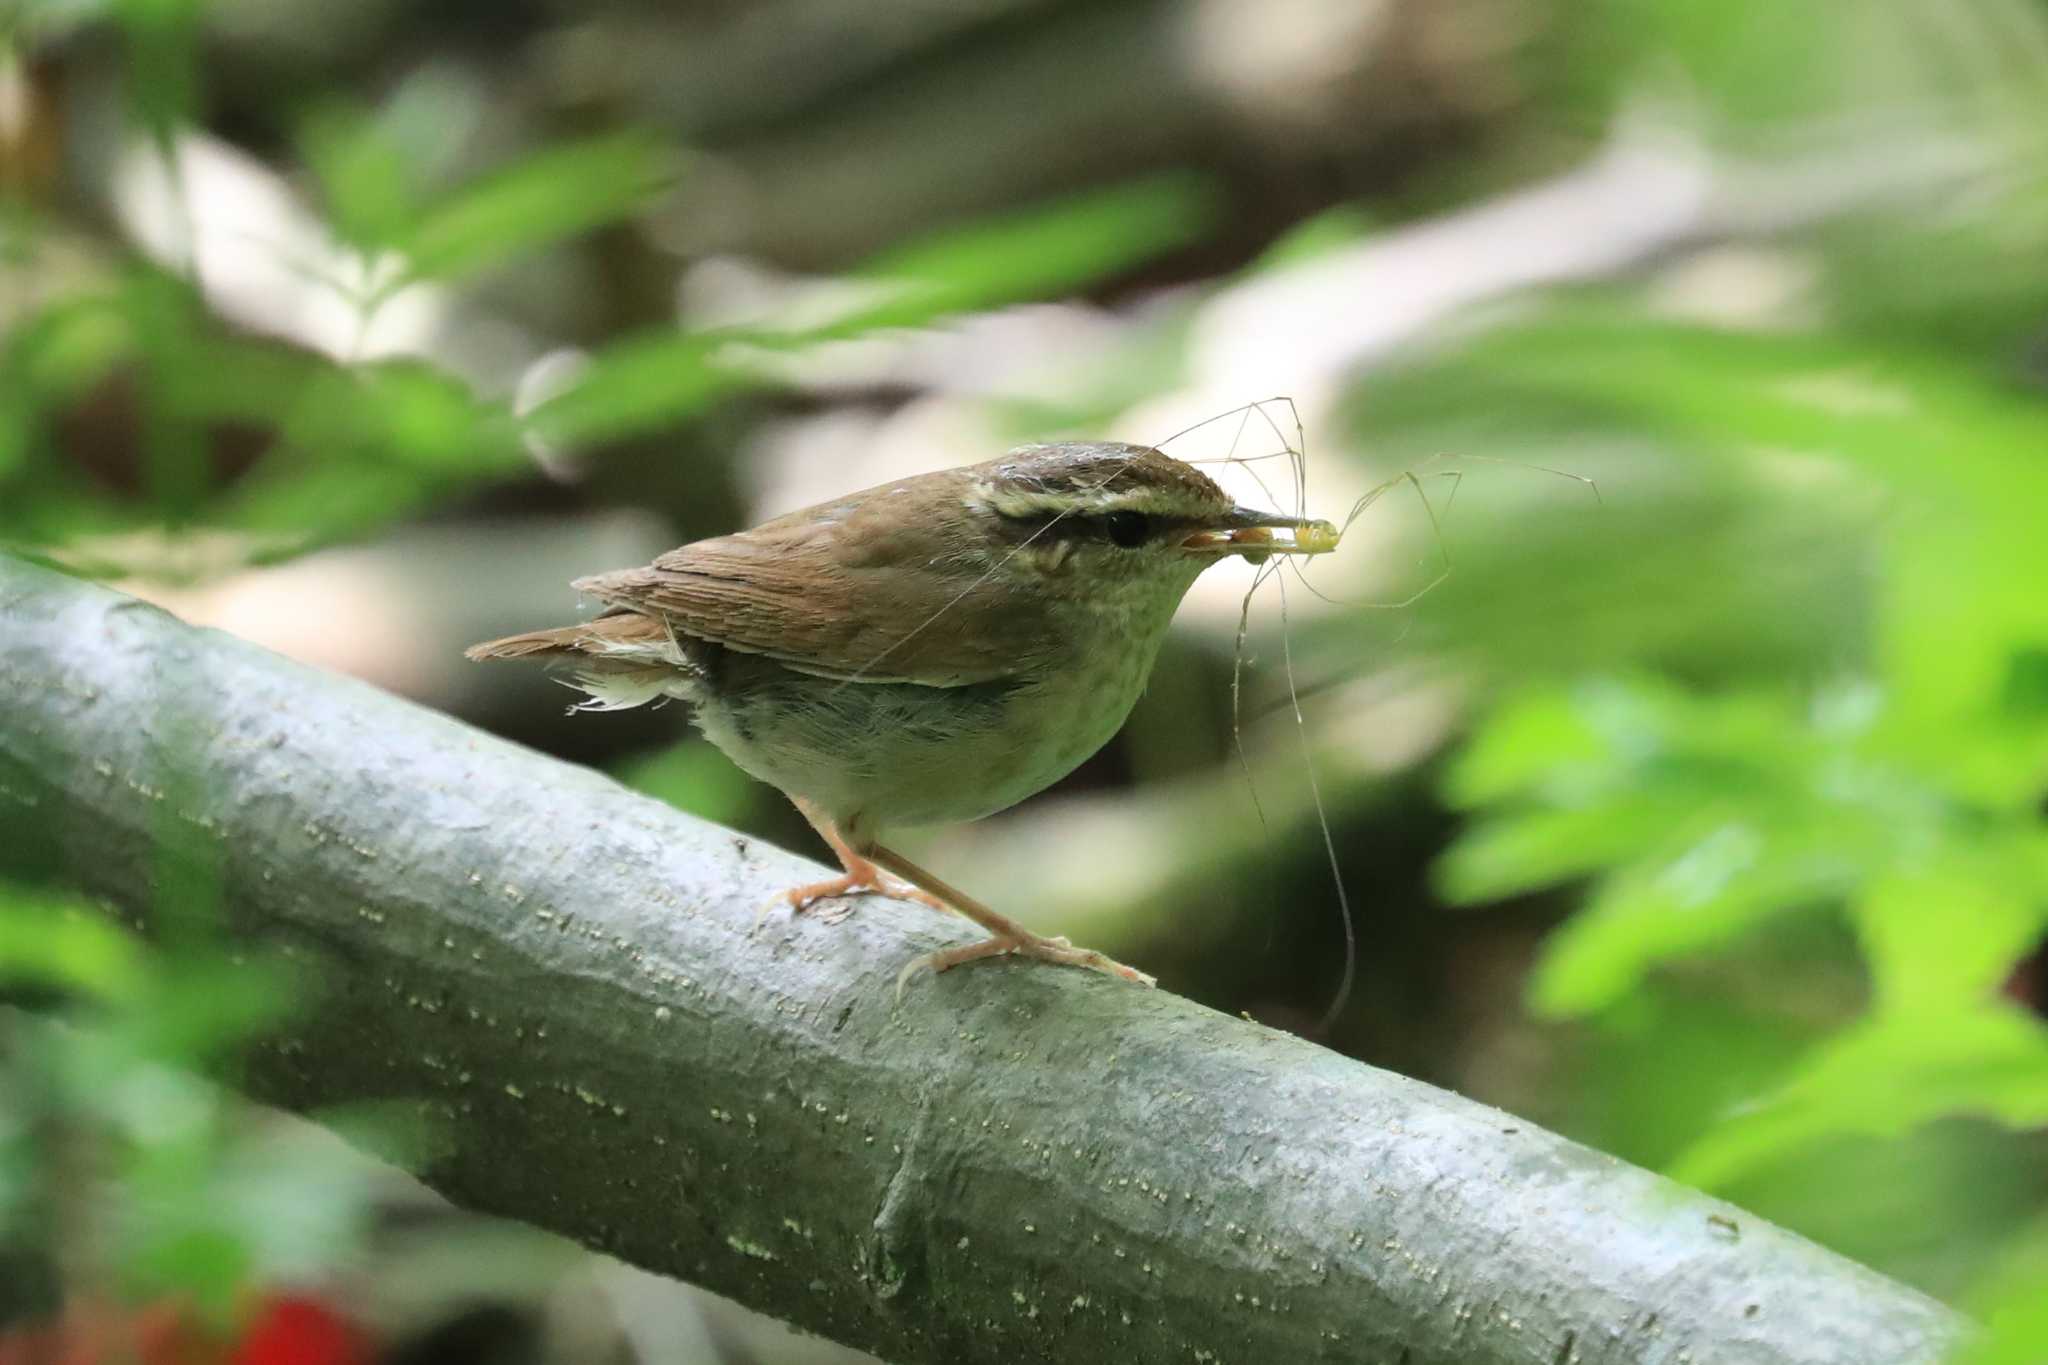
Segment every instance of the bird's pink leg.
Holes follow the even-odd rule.
[[[951,912],[952,907],[939,898],[912,885],[887,877],[875,863],[854,850],[840,834],[834,822],[811,803],[801,798],[792,798],[794,804],[838,858],[844,869],[843,875],[792,888],[783,894],[793,909],[802,913],[820,900],[860,895],[878,894],[914,901],[938,910]]]
[[[899,975],[897,985],[899,998],[906,982],[920,970],[928,968],[935,973],[985,957],[1013,954],[1059,964],[1083,967],[1147,986],[1155,985],[1154,978],[1093,950],[1076,948],[1064,938],[1039,936],[1015,921],[957,890],[901,855],[877,844],[867,850],[873,862],[899,877],[917,884],[935,899],[980,924],[991,933],[990,939],[936,951],[913,959]]]

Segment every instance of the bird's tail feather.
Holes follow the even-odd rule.
[[[473,661],[490,661],[526,658],[562,657],[577,652],[576,639],[582,632],[582,627],[567,627],[523,633],[473,645],[464,651],[465,657]]]
[[[556,663],[573,660],[578,666],[572,678],[563,679],[589,698],[573,710],[619,710],[672,697],[691,699],[698,672],[664,622],[642,615],[620,612],[577,625],[523,633],[474,645],[465,652],[467,658],[478,661],[525,659]]]
[[[577,656],[616,657],[656,657],[680,665],[682,661],[674,641],[663,622],[647,616],[621,613],[597,618],[582,624],[522,633],[473,645],[464,654],[474,662],[514,659],[561,659]]]

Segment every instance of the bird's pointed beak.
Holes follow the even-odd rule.
[[[1238,506],[1217,519],[1215,524],[1193,532],[1181,542],[1183,550],[1222,555],[1241,553],[1259,560],[1272,553],[1311,555],[1336,550],[1342,533],[1329,521],[1296,517]]]

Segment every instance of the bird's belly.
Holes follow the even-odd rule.
[[[940,688],[901,683],[841,683],[791,674],[778,681],[728,692],[721,701],[697,708],[700,727],[741,767],[764,782],[814,802],[847,829],[871,835],[888,828],[972,820],[1003,809],[1053,784],[1104,745],[1118,731],[1143,687],[1150,660],[1125,657],[1088,670],[1040,679]]]

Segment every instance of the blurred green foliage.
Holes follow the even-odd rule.
[[[357,1256],[369,1208],[363,1167],[273,1121],[259,1122],[201,1073],[226,1068],[239,1048],[286,1017],[299,990],[279,962],[199,948],[147,948],[130,932],[90,907],[0,883],[0,1002],[0,1074],[0,1265],[0,1321],[55,1313],[63,1294],[135,1303],[171,1300],[223,1325],[252,1306],[252,1289],[330,1274]]]
[[[1077,286],[1183,241],[1200,227],[1205,199],[1200,184],[1175,177],[1061,201],[895,251],[853,277],[873,287],[846,313],[791,329],[647,330],[601,345],[566,384],[522,415],[425,361],[395,360],[341,364],[272,343],[222,333],[187,280],[144,265],[61,294],[11,323],[0,343],[0,546],[102,574],[171,569],[158,541],[140,549],[116,533],[214,531],[231,535],[237,552],[201,561],[213,571],[363,535],[466,490],[529,468],[526,439],[576,448],[671,427],[764,381],[733,358],[747,348],[778,350],[930,322],[949,313]],[[363,325],[421,279],[494,266],[641,201],[655,164],[636,139],[550,151],[424,211],[369,189],[387,182],[357,163],[381,160],[362,151],[329,148],[327,176],[365,184],[333,192],[357,244],[404,262],[354,301]],[[140,469],[81,471],[76,440],[125,433],[133,424]],[[122,407],[119,431],[66,430],[59,415],[89,403]],[[541,193],[561,196],[564,207],[536,214],[528,201]],[[581,176],[598,173],[615,192],[593,197]]]
[[[1899,1155],[1880,1181],[1950,1239],[1982,1239],[1925,1276],[1951,1286],[1985,1273],[1990,1250],[2041,1206],[2037,1135],[2048,1126],[2048,1025],[2024,982],[2048,935],[2048,721],[2041,680],[2048,651],[2048,402],[2012,354],[2016,311],[2040,326],[2041,294],[2031,272],[2010,275],[2012,294],[1930,286],[1998,274],[2012,242],[2001,234],[1927,236],[1916,218],[1898,214],[1800,244],[1818,263],[1818,309],[1857,325],[1792,329],[1676,321],[1644,294],[1574,290],[1429,362],[1375,377],[1352,400],[1354,428],[1395,459],[1448,445],[1602,474],[1610,506],[1556,534],[1494,517],[1514,538],[1470,551],[1421,632],[1487,672],[1497,695],[1442,778],[1445,797],[1469,822],[1436,868],[1439,891],[1461,905],[1583,887],[1583,905],[1547,940],[1528,987],[1537,1013],[1590,1024],[1606,1097],[1580,1113],[1595,1140],[1898,1265],[1909,1261],[1886,1205],[1845,1224],[1813,1197],[1856,1205],[1827,1175],[1875,1140]],[[2038,1359],[2039,1260],[2018,1252],[1982,1293],[2001,1334],[1982,1359]],[[1976,1189],[2016,1176],[2008,1204],[1966,1202],[1940,1173],[1967,1147]],[[1667,501],[1672,469],[1704,489],[1740,490],[1723,518],[1718,494]],[[2002,1124],[2017,1136],[1985,1147],[1948,1120]]]
[[[1981,1342],[1961,1356],[1957,1365],[2027,1365],[2040,1359],[2040,1345],[2048,1339],[2048,1296],[2039,1291],[2048,1281],[2048,1223],[2039,1223],[2016,1241],[1976,1295],[1973,1306],[1989,1329]]]
[[[1816,1049],[1760,1102],[1721,1123],[1673,1163],[1680,1178],[1712,1185],[1798,1145],[1850,1133],[1898,1134],[1948,1113],[1981,1113],[2022,1128],[2048,1124],[2048,1026],[1996,997],[2016,962],[2035,948],[2048,924],[2048,839],[2035,798],[1989,803],[1917,765],[1925,733],[1893,739],[1870,689],[1794,701],[1751,691],[1700,698],[1650,682],[1611,680],[1528,696],[1494,714],[1449,774],[1452,800],[1484,813],[1440,865],[1445,893],[1458,902],[1489,900],[1574,878],[1597,878],[1589,905],[1552,939],[1530,989],[1536,1009],[1559,1016],[1595,1012],[1623,1001],[1660,962],[1726,949],[1768,917],[1839,905],[1854,924],[1869,974],[1869,1017]]]
[[[1595,515],[1534,495],[1464,505],[1458,571],[1412,623],[1413,654],[1457,658],[1491,695],[1440,784],[1466,825],[1434,869],[1444,899],[1464,906],[1560,894],[1573,911],[1545,942],[1528,982],[1528,1005],[1579,1040],[1551,1121],[1948,1293],[1960,1290],[1995,1329],[1970,1360],[2035,1361],[2048,1346],[2048,1268],[2039,1257],[2048,1058],[2039,962],[2048,933],[2048,721],[2041,682],[2048,650],[2048,415],[2038,357],[2048,307],[2040,6],[1702,6],[1620,3],[1583,7],[1530,51],[1531,73],[1592,130],[1644,90],[1703,103],[1710,139],[1750,157],[1880,109],[1886,132],[1844,157],[1911,159],[1931,135],[1995,149],[2004,173],[1965,204],[1899,203],[1746,248],[1795,293],[1780,304],[1703,320],[1660,280],[1557,291],[1427,357],[1370,376],[1347,397],[1347,425],[1392,468],[1451,449],[1598,475],[1608,505]],[[1319,643],[1337,659],[1389,647],[1382,633]]]

